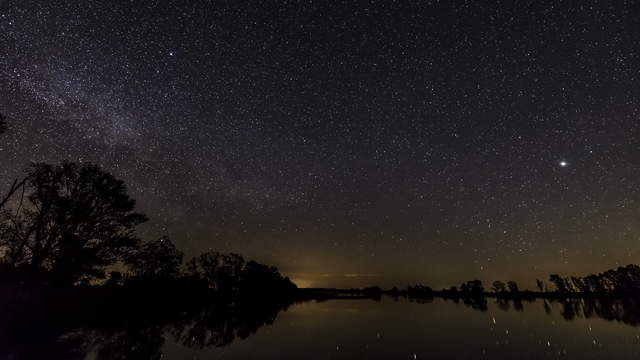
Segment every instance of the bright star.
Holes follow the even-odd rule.
[[[561,167],[564,167],[568,166],[568,162],[564,161],[560,161],[559,164]]]

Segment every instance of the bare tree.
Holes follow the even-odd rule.
[[[0,198],[0,212],[4,206],[8,203],[9,199],[20,189],[23,187],[27,179],[26,177],[21,180],[17,179],[16,178],[5,195]],[[0,134],[2,134],[7,130],[6,123],[6,117],[0,112]]]
[[[25,187],[25,185],[29,177],[25,177],[21,180],[15,179],[7,192],[0,200],[0,210],[2,210],[9,201],[14,194],[20,190],[21,190],[24,195]],[[23,197],[20,198],[23,199]]]

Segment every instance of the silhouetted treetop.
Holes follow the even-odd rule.
[[[226,254],[213,251],[209,251],[191,259],[187,264],[187,271],[190,276],[204,280],[210,288],[222,293],[231,294],[247,293],[272,292],[277,291],[284,292],[298,288],[287,278],[282,276],[276,267],[261,264],[254,261],[245,262],[244,258],[237,254],[230,253]]]
[[[134,234],[135,227],[146,220],[145,216],[134,211],[135,202],[127,193],[124,183],[95,165],[65,162],[59,165],[35,164],[30,167],[25,187],[25,192],[15,209],[4,211],[0,220],[0,245],[4,254],[2,261],[5,269],[23,268],[35,273],[47,273],[58,282],[71,285],[77,282],[104,277],[104,267],[123,259],[125,255],[137,245],[138,240]]]
[[[209,251],[191,259],[187,264],[187,270],[190,275],[204,280],[208,283],[209,287],[218,291],[229,293],[237,293],[239,289],[239,285],[242,271],[244,267],[244,260],[242,256],[232,253],[225,254],[214,251]]]
[[[640,267],[636,265],[627,265],[627,266],[609,270],[603,273],[596,274],[592,274],[582,277],[573,276],[564,278],[557,274],[550,275],[549,279],[555,286],[558,292],[563,293],[616,293],[621,294],[640,293]]]
[[[407,289],[407,295],[410,297],[421,298],[428,297],[432,297],[434,292],[432,288],[428,286],[422,285],[417,285],[413,286],[408,286]]]
[[[482,281],[478,280],[470,280],[472,281],[467,281],[467,282],[460,285],[460,291],[465,293],[482,294],[484,291]]]
[[[492,286],[492,290],[496,293],[501,293],[506,291],[506,284],[503,282],[499,280],[497,280],[493,282]]]
[[[241,290],[252,292],[279,291],[284,292],[297,289],[296,285],[292,283],[288,277],[284,277],[281,275],[276,267],[264,265],[252,260],[247,262],[241,275],[241,282],[240,286]]]
[[[180,269],[182,262],[183,254],[167,237],[163,237],[157,240],[145,242],[135,250],[127,257],[126,262],[134,276],[145,278],[170,278],[177,277],[180,273]]]

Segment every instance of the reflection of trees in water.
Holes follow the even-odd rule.
[[[523,301],[531,303],[541,301],[546,314],[553,314],[553,304],[557,304],[560,308],[560,314],[566,321],[571,321],[577,318],[598,318],[606,320],[620,322],[632,326],[640,326],[640,300],[630,297],[623,298],[581,298],[553,299],[526,299],[496,298],[495,303],[498,308],[504,311],[508,311],[513,308],[516,311],[524,311]]]
[[[457,304],[461,302],[466,306],[479,311],[488,311],[488,306],[487,297],[480,295],[465,296],[453,295],[448,295],[446,296],[439,296],[443,299],[447,301],[451,301]],[[408,297],[409,301],[412,302],[423,303],[432,302],[433,297],[427,298],[414,298]]]
[[[568,299],[560,302],[562,306],[561,313],[564,319],[571,321],[576,318],[599,318],[611,321],[621,322],[628,325],[635,326],[640,326],[640,302],[636,299],[629,297],[630,298],[614,299],[603,298],[599,299]]]
[[[524,309],[523,301],[531,302],[532,300],[528,299],[510,298],[497,297],[499,298],[495,298],[495,303],[499,309],[504,311],[508,311],[512,308],[518,312],[522,312]]]
[[[486,297],[482,296],[477,297],[473,296],[471,297],[464,297],[462,298],[464,305],[468,306],[476,310],[483,311],[487,311],[488,309]]]
[[[0,358],[14,359],[49,358],[83,359],[88,357],[98,359],[161,359],[162,347],[167,340],[173,340],[185,346],[198,349],[225,346],[239,339],[244,339],[257,332],[262,326],[273,324],[280,311],[286,310],[290,302],[261,303],[257,302],[217,302],[209,306],[193,307],[176,311],[166,310],[159,319],[157,311],[140,312],[137,307],[123,314],[104,312],[97,321],[86,322],[86,320],[70,318],[45,321],[42,317],[20,318],[21,315],[10,318],[0,310],[1,320],[11,320],[0,324]],[[577,318],[599,318],[623,323],[632,326],[640,326],[640,301],[632,298],[616,299],[608,298],[588,299],[572,298],[560,300],[554,299],[527,299],[472,297],[451,297],[446,300],[459,303],[479,311],[486,311],[491,300],[502,311],[524,311],[525,307],[530,310],[541,304],[548,315],[557,310],[567,322]],[[433,298],[420,299],[410,299],[410,301],[428,304]]]
[[[61,343],[66,345],[77,353],[86,355],[92,354],[96,360],[116,359],[160,359],[162,356],[161,347],[165,343],[165,339],[162,335],[165,327],[161,325],[133,326],[126,329],[81,329],[64,334]]]
[[[272,324],[281,310],[286,310],[288,305],[265,304],[259,303],[242,305],[244,304],[215,304],[205,311],[189,314],[171,326],[171,332],[177,341],[188,347],[200,348],[225,346],[231,344],[236,338],[245,339],[256,332],[262,326]]]
[[[91,351],[97,353],[98,359],[161,358],[161,348],[165,341],[164,334],[185,346],[195,348],[218,347],[229,345],[238,338],[245,339],[257,332],[259,328],[265,325],[272,325],[280,311],[285,310],[289,304],[263,303],[224,303],[212,305],[208,308],[189,311],[183,313],[174,321],[161,325],[152,325],[140,328],[132,328],[106,336],[104,331],[94,330],[94,339],[89,339]]]
[[[482,311],[488,311],[488,301],[492,299],[496,307],[503,311],[512,311],[523,312],[525,308],[524,303],[531,304],[541,302],[545,313],[549,315],[553,313],[555,303],[559,309],[561,316],[568,321],[578,318],[598,318],[610,321],[615,321],[634,326],[640,326],[640,300],[632,297],[570,297],[565,299],[551,298],[519,297],[495,297],[491,298],[484,296],[461,296],[455,293],[450,292],[445,296],[437,296],[447,301],[451,301],[457,304],[460,303],[475,310]],[[423,303],[431,303],[435,297],[431,296],[411,298],[407,296],[408,302]]]
[[[98,359],[160,359],[162,355],[161,350],[167,339],[172,339],[186,346],[195,348],[216,347],[228,345],[238,338],[244,339],[257,332],[260,327],[272,324],[281,310],[286,310],[290,303],[276,302],[260,303],[256,302],[217,303],[206,307],[182,309],[171,314],[171,310],[164,314],[141,313],[139,317],[130,317],[136,310],[120,315],[108,312],[102,313],[97,321],[88,323],[84,320],[69,318],[64,321],[44,322],[43,319],[31,318],[25,321],[0,324],[0,335],[5,334],[9,336],[0,339],[0,358],[16,359],[47,358],[82,359],[88,357]],[[38,330],[32,331],[34,324],[38,324]]]

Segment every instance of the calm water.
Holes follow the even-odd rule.
[[[145,317],[141,308],[124,314],[119,310],[109,314],[102,313],[102,319],[71,319],[68,312],[55,317],[58,312],[42,309],[45,314],[27,322],[22,315],[35,312],[31,308],[25,313],[4,312],[0,329],[0,359],[418,359],[635,359],[640,357],[640,301],[629,299],[622,301],[592,301],[576,300],[561,302],[538,300],[531,302],[498,301],[492,298],[472,304],[439,299],[424,303],[384,297],[379,301],[359,299],[315,301],[285,305],[253,304],[226,304],[171,313],[150,310]]]
[[[488,299],[487,309],[483,311],[449,301],[436,299],[429,303],[417,303],[385,297],[381,301],[361,300],[335,300],[294,304],[279,315],[273,324],[264,326],[244,340],[236,338],[229,346],[197,348],[187,347],[166,332],[162,351],[166,359],[452,359],[558,359],[637,359],[640,355],[640,327],[636,327],[637,309],[622,308],[619,304],[574,304],[546,303],[540,300],[520,306],[512,304],[496,304],[495,299]]]

